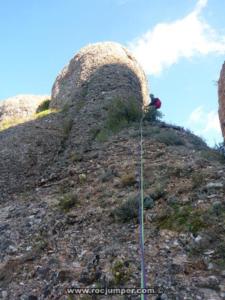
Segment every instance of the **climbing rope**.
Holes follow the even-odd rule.
[[[146,277],[144,253],[144,200],[143,173],[143,135],[142,128],[144,116],[142,112],[142,117],[140,121],[140,167],[139,186],[140,192],[139,211],[139,231],[140,229],[139,236],[140,247],[141,261],[141,290],[146,289]],[[146,300],[146,294],[141,293],[141,300]]]

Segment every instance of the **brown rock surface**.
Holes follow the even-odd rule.
[[[71,105],[64,109],[0,132],[0,299],[90,299],[95,297],[68,295],[67,288],[98,288],[140,288],[140,261],[138,209],[137,201],[140,197],[140,128],[137,120],[126,124],[125,128],[108,136],[105,141],[96,140],[96,129],[100,130],[107,113],[103,114],[104,101],[92,101],[88,91],[85,100],[86,104],[75,99],[76,105]],[[225,175],[224,156],[216,150],[211,149],[199,138],[180,127],[157,121],[152,123],[143,122],[143,150],[145,250],[146,281],[148,287],[155,287],[159,295],[149,295],[148,299],[225,299],[225,240],[224,235],[225,219]],[[127,295],[127,299],[138,300],[141,295]],[[109,299],[109,295],[97,295],[98,299],[105,300]],[[124,299],[124,296],[112,295],[111,300]]]
[[[140,265],[139,226],[135,217],[122,222],[121,217],[128,217],[133,210],[120,210],[124,203],[138,195],[138,170],[140,166],[139,129],[133,125],[103,143],[93,142],[88,152],[83,152],[81,157],[73,157],[63,176],[56,177],[35,189],[27,189],[25,194],[16,193],[6,202],[0,202],[0,299],[55,299],[64,300],[71,299],[84,300],[86,295],[69,297],[65,290],[72,287],[87,288],[99,287],[104,288],[140,288]],[[224,163],[201,158],[203,149],[209,151],[202,141],[201,151],[197,151],[200,141],[180,128],[174,129],[159,123],[154,126],[147,124],[143,126],[144,183],[144,195],[148,198],[154,196],[154,206],[146,208],[144,212],[145,228],[145,252],[146,280],[148,287],[160,287],[164,292],[162,299],[224,299],[225,274],[224,269],[224,190],[219,186],[225,183]],[[155,140],[166,133],[175,135],[185,142],[185,146],[169,145]],[[77,202],[66,211],[57,204],[69,199],[70,195],[77,195]],[[115,300],[124,299],[118,295],[109,296],[99,295],[97,299],[104,300],[111,299]],[[132,180],[126,184],[124,179],[131,175],[135,176],[136,182]],[[128,299],[139,300],[141,295],[129,295]],[[157,295],[149,295],[148,299],[161,299]],[[46,144],[50,137],[52,131],[45,136]],[[205,190],[214,183],[215,190]],[[44,123],[49,123],[50,119],[46,118]],[[62,156],[56,160],[61,163]],[[204,182],[199,180],[203,174]],[[44,153],[43,162],[47,158]]]
[[[219,116],[222,133],[224,138],[225,138],[225,63],[224,63],[221,70],[220,77],[218,83],[218,87],[219,105]]]
[[[86,103],[96,102],[94,103],[97,111],[101,102],[108,102],[117,97],[119,97],[125,100],[133,97],[142,103],[147,104],[149,98],[147,80],[144,72],[136,60],[128,50],[120,44],[112,42],[103,42],[89,45],[81,49],[61,72],[56,79],[52,89],[52,101],[51,106],[55,108],[61,108],[66,104],[75,104],[79,101],[84,99]]]
[[[57,114],[51,114],[43,118],[30,121],[24,123],[7,129],[0,132],[0,175],[1,173],[0,182],[0,200],[6,200],[6,195],[14,192],[23,191],[37,184],[37,180],[48,166],[53,163],[54,158],[59,150],[63,134],[61,128],[61,123],[63,122]]]
[[[107,106],[116,96],[128,101],[133,96],[140,106],[148,101],[148,91],[146,78],[144,73],[130,53],[119,44],[109,42],[91,45],[82,49],[63,70],[57,78],[52,90],[52,99],[50,104],[52,108],[65,108],[60,112],[55,112],[41,119],[31,120],[27,118],[35,113],[40,103],[47,97],[19,96],[5,101],[0,108],[0,120],[4,121],[8,118],[25,118],[25,123],[3,131],[0,135],[0,170],[1,174],[0,185],[0,199],[4,199],[7,193],[23,191],[34,186],[42,179],[62,175],[62,167],[68,165],[72,151],[78,153],[89,150],[93,137],[93,133],[101,130],[103,123],[107,117]]]

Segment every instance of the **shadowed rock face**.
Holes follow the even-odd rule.
[[[65,104],[74,105],[79,101],[83,100],[87,103],[95,102],[96,111],[99,109],[100,102],[109,102],[115,98],[118,97],[125,100],[133,97],[141,103],[147,104],[149,98],[148,87],[146,77],[142,69],[136,60],[128,50],[119,44],[110,42],[105,42],[87,46],[80,50],[80,51],[61,72],[56,79],[52,89],[52,101],[51,106],[55,108],[62,108]]]
[[[60,148],[62,138],[61,125],[63,122],[59,115],[55,114],[52,114],[47,117],[23,123],[2,131],[0,131],[0,192],[0,202],[7,199],[5,195],[12,193],[20,192],[30,188],[37,184],[38,179],[42,177],[44,172],[53,162]]]
[[[220,124],[223,136],[225,139],[225,63],[224,63],[221,70],[220,77],[218,83],[218,88],[219,106],[219,114]]]

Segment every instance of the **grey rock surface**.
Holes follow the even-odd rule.
[[[118,218],[118,213],[127,201],[140,197],[139,183],[140,157],[140,128],[138,122],[128,123],[126,128],[109,136],[107,140],[103,142],[95,138],[95,133],[107,116],[104,108],[111,100],[98,96],[101,73],[95,85],[89,85],[84,99],[77,98],[61,111],[53,112],[38,119],[32,120],[0,132],[0,299],[50,299],[69,300],[66,288],[100,288],[131,288],[140,288],[140,244],[139,235],[140,229],[137,208],[134,204],[133,218],[125,222]],[[202,159],[202,153],[191,133],[185,130],[160,122],[154,123],[143,123],[144,220],[145,230],[145,261],[147,286],[156,288],[157,294],[148,295],[148,299],[188,299],[209,300],[224,299],[225,275],[225,241],[224,237],[225,193],[225,166],[222,160]],[[165,135],[172,132],[176,138],[184,140],[184,144],[171,146],[153,137]],[[198,185],[193,185],[197,173],[204,174],[204,181],[199,180]],[[130,84],[126,85],[128,95],[135,80],[133,76]],[[140,300],[140,295],[127,295],[127,299]],[[124,299],[124,295],[112,295],[111,300]],[[105,300],[110,299],[108,295],[98,295],[98,299]],[[120,79],[118,75],[118,87],[123,95]],[[71,299],[88,299],[82,296],[78,298],[74,295]],[[128,210],[121,210],[127,215]],[[210,149],[206,148],[208,154]]]
[[[142,103],[147,104],[149,100],[148,86],[146,77],[144,72],[132,54],[124,47],[118,43],[110,42],[104,42],[89,45],[81,49],[64,68],[57,77],[52,89],[52,101],[51,106],[55,108],[61,108],[67,104],[74,104],[83,99],[85,103],[94,102],[97,111],[100,102],[108,102],[119,96],[120,97],[125,100],[134,97]]]

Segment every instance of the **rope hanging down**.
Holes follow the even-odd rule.
[[[144,250],[144,201],[143,182],[143,135],[142,131],[143,117],[143,113],[142,116],[140,123],[140,178],[139,184],[140,192],[139,211],[139,228],[140,232],[139,233],[141,261],[141,290],[146,289],[146,273],[145,269]],[[147,299],[146,294],[141,293],[141,300],[145,300]]]

